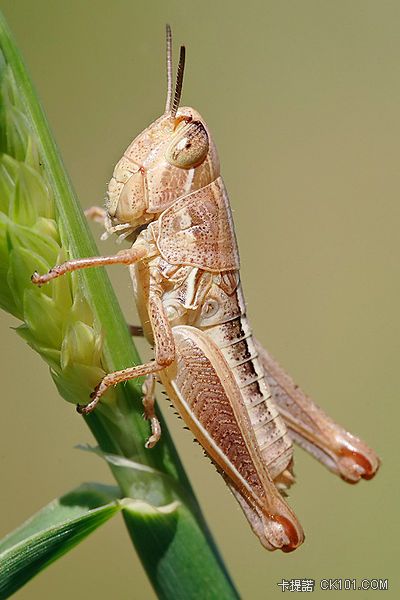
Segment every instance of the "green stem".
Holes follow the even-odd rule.
[[[145,450],[144,443],[149,430],[141,415],[140,388],[138,382],[119,387],[115,404],[104,404],[85,419],[102,450],[149,466],[163,473],[167,477],[147,477],[131,469],[112,466],[112,471],[124,495],[140,499],[153,506],[159,506],[177,499],[176,486],[180,489],[180,508],[171,513],[159,511],[125,512],[125,522],[138,553],[158,595],[163,598],[238,598],[237,594],[216,548],[166,426],[162,420],[163,439],[153,450]],[[98,253],[75,193],[63,165],[43,111],[38,101],[28,74],[2,15],[0,13],[0,45],[7,62],[12,68],[26,116],[37,138],[46,176],[54,195],[61,229],[72,257],[92,256]],[[104,269],[91,269],[82,272],[80,281],[96,320],[100,323],[105,335],[104,348],[104,366],[111,372],[139,362],[139,358],[127,329],[123,315]]]

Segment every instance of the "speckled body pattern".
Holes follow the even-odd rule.
[[[181,108],[173,119],[166,113],[133,141],[116,167],[108,191],[108,229],[115,232],[124,227],[123,237],[131,236],[135,241],[132,249],[145,247],[147,258],[130,266],[136,302],[146,338],[155,346],[158,377],[187,424],[224,477],[243,509],[253,529],[265,547],[290,551],[302,543],[304,535],[300,524],[279,492],[293,484],[292,437],[329,468],[349,481],[372,477],[380,463],[374,453],[362,442],[335,424],[297,387],[253,338],[247,317],[239,273],[239,256],[228,197],[220,172],[217,152],[204,120],[192,108]],[[191,122],[208,136],[208,150],[200,164],[186,168],[171,162],[185,146],[182,140]],[[270,384],[289,431],[272,397]]]
[[[138,310],[144,333],[154,347],[155,361],[131,367],[106,375],[94,390],[91,402],[77,409],[84,414],[91,412],[109,388],[121,382],[145,375],[144,401],[145,415],[150,420],[152,434],[146,445],[150,449],[160,438],[160,426],[154,410],[154,388],[155,376],[162,382],[170,398],[229,486],[262,544],[269,549],[294,550],[302,543],[304,536],[301,526],[281,494],[293,481],[292,439],[333,472],[351,483],[372,478],[379,467],[379,459],[367,445],[338,425],[307,397],[253,337],[247,317],[239,273],[240,264],[231,211],[214,142],[202,117],[192,108],[178,109],[185,51],[182,47],[174,100],[172,104],[171,63],[171,33],[167,26],[168,90],[166,112],[132,142],[115,168],[107,191],[106,211],[96,208],[88,212],[97,220],[101,214],[108,234],[115,232],[132,243],[131,247],[112,256],[73,259],[55,267],[45,275],[33,274],[32,282],[40,285],[75,269],[114,264],[129,265]]]
[[[175,345],[175,361],[158,375],[174,403],[221,472],[232,470],[236,475],[229,483],[245,499],[243,507],[246,513],[252,513],[253,528],[267,548],[298,546],[303,537],[301,527],[272,481],[283,487],[291,483],[292,442],[273,402],[263,369],[259,361],[247,318],[239,274],[239,256],[229,202],[224,183],[220,175],[216,151],[209,132],[210,148],[203,163],[194,169],[180,169],[168,164],[164,157],[168,147],[158,129],[163,122],[159,120],[153,124],[157,132],[145,132],[134,141],[116,167],[109,188],[109,206],[116,206],[116,212],[122,210],[112,194],[124,195],[124,183],[130,185],[126,176],[128,165],[131,179],[140,173],[142,180],[140,187],[135,181],[135,189],[140,188],[151,208],[145,215],[151,215],[151,221],[137,236],[135,245],[146,245],[150,258],[130,267],[139,314],[149,341],[154,344],[154,320],[158,317],[149,314],[150,297],[155,293],[160,299],[170,324]],[[199,114],[188,108],[182,108],[176,118],[204,123]],[[191,369],[186,365],[189,329],[198,331],[189,346],[192,353]],[[141,155],[149,150],[149,137],[158,142],[160,150],[153,150],[150,159]],[[194,421],[199,404],[199,385],[206,391],[195,426]],[[231,409],[233,395],[237,398],[237,411],[227,420],[227,411]],[[166,183],[166,174],[176,183],[174,199],[171,185]],[[199,348],[200,340],[207,341],[201,353]],[[229,384],[221,385],[228,374]],[[159,213],[153,212],[156,207],[164,209]],[[287,532],[281,522],[289,523]],[[131,208],[136,197],[131,196]],[[122,217],[118,213],[118,225]]]
[[[197,168],[175,175],[174,168],[163,161],[163,167],[180,185],[183,192],[140,233],[136,243],[143,241],[152,247],[152,258],[130,268],[140,316],[149,340],[153,343],[154,339],[146,309],[150,288],[156,286],[172,326],[189,325],[203,331],[219,349],[218,358],[232,373],[256,437],[256,447],[273,478],[279,478],[290,464],[292,456],[292,445],[285,426],[271,399],[271,394],[255,347],[247,318],[239,273],[239,256],[229,202],[223,181],[219,174],[219,164],[214,144],[210,143],[210,155],[200,167],[201,177],[197,173]],[[109,190],[120,189],[121,162],[124,166],[134,156],[139,167],[140,156],[138,145],[148,149],[147,135],[145,131],[127,150],[122,160],[117,166]],[[199,114],[191,109],[181,109],[178,114],[203,122]],[[165,179],[154,174],[149,179],[147,171],[143,176],[146,184],[150,180]],[[156,203],[165,207],[165,201]],[[156,172],[161,166],[156,162]],[[150,192],[149,197],[154,198],[155,194]],[[149,163],[144,159],[143,166]]]

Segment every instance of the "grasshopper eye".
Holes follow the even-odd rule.
[[[171,165],[185,169],[190,169],[198,166],[203,162],[207,155],[209,147],[209,140],[206,130],[200,121],[191,121],[178,130],[166,152],[165,158]]]

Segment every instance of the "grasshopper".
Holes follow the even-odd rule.
[[[151,434],[146,444],[151,449],[160,438],[161,430],[155,412],[154,386],[156,379],[160,381],[185,422],[211,459],[237,499],[260,542],[269,550],[280,549],[286,552],[296,549],[304,540],[302,527],[283,497],[284,491],[294,482],[292,441],[298,443],[333,472],[352,483],[373,477],[379,466],[379,458],[367,445],[335,423],[301,391],[253,336],[247,317],[239,272],[239,257],[228,196],[221,176],[217,151],[208,127],[198,112],[191,107],[180,107],[186,48],[181,46],[175,88],[172,79],[172,35],[167,25],[167,100],[164,114],[133,140],[116,166],[108,186],[105,210],[93,207],[87,216],[104,221],[107,236],[114,233],[131,242],[131,247],[114,255],[73,259],[54,267],[47,274],[31,276],[33,283],[41,285],[68,272],[84,268],[116,264],[128,264],[142,327],[132,327],[133,334],[143,333],[154,347],[155,360],[106,375],[95,389],[88,404],[76,407],[81,414],[89,414],[112,385],[145,375],[143,405],[151,426]]]

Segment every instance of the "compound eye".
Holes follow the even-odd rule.
[[[207,133],[204,127],[200,121],[192,121],[179,128],[166,152],[166,160],[172,165],[180,168],[187,169],[195,168],[203,162],[207,155],[209,147],[209,141]]]

